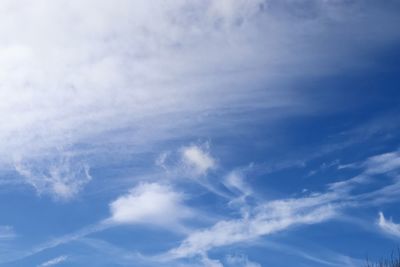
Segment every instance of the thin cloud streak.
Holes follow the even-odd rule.
[[[67,261],[68,257],[64,255],[65,256],[60,256],[45,262],[37,266],[40,267],[47,267],[57,265],[66,261]]]

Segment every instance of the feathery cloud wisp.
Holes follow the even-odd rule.
[[[188,171],[195,176],[205,175],[208,171],[216,167],[216,163],[214,158],[209,155],[210,154],[201,147],[194,145],[190,145],[192,146],[185,147],[181,149],[183,163]]]
[[[301,199],[294,199],[275,201],[255,207],[253,211],[254,215],[248,218],[225,220],[220,221],[209,228],[192,232],[186,239],[181,242],[180,246],[171,250],[167,254],[166,258],[180,258],[191,257],[208,251],[213,248],[230,245],[240,242],[247,242],[262,236],[272,234],[289,228],[296,225],[307,224],[313,224],[321,222],[336,216],[336,211],[334,205],[328,202],[325,195]]]
[[[386,153],[374,156],[369,158],[364,164],[366,168],[366,173],[369,174],[378,174],[387,173],[395,170],[400,169],[400,152],[396,151],[394,152]]]
[[[242,254],[237,254],[235,255],[227,255],[226,258],[226,262],[229,267],[261,267],[261,265],[260,264],[249,260],[247,256]]]
[[[399,236],[400,238],[400,224],[397,224],[395,223],[391,220],[387,220],[382,212],[379,213],[378,225],[382,230],[388,234],[389,234],[398,238]]]
[[[37,266],[40,267],[47,267],[57,265],[66,261],[68,258],[68,257],[64,255],[62,256],[61,256],[54,258],[39,265]]]
[[[24,182],[32,186],[40,196],[42,194],[47,194],[51,196],[55,199],[64,201],[69,200],[76,196],[83,188],[86,184],[90,182],[92,178],[89,172],[89,166],[79,161],[73,160],[68,157],[58,158],[44,161],[36,160],[32,160],[24,162],[16,162],[14,166],[19,175],[23,177]]]

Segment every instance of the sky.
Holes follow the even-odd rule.
[[[400,64],[400,2],[395,0],[153,0],[102,0],[2,0],[0,11],[0,267],[99,266],[114,267],[276,267],[363,266],[367,258],[373,261],[390,254],[400,243]]]

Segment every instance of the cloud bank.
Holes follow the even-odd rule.
[[[274,109],[275,113],[266,113],[271,119],[281,116],[310,112],[309,99],[289,86],[281,86],[290,76],[293,81],[307,74],[320,75],[340,69],[359,66],[366,51],[371,51],[398,39],[398,16],[388,3],[379,5],[372,1],[295,1],[232,1],[135,1],[117,0],[111,4],[107,1],[87,1],[83,4],[76,1],[10,1],[3,2],[0,11],[0,32],[3,41],[0,46],[0,111],[2,124],[0,134],[0,167],[25,173],[27,183],[36,188],[53,188],[55,193],[67,199],[81,190],[68,187],[64,181],[42,185],[33,177],[42,176],[48,179],[50,175],[31,175],[29,171],[17,164],[21,161],[38,164],[66,151],[73,154],[76,160],[109,153],[118,148],[121,154],[138,153],[157,143],[195,135],[204,128],[227,127],[235,122],[235,112]],[[190,159],[196,160],[199,173],[213,164],[191,151]],[[72,184],[85,184],[88,180],[86,175],[78,175]],[[355,60],[344,62],[349,55]]]

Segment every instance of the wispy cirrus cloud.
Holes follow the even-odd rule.
[[[297,227],[317,224],[340,217],[342,211],[398,200],[400,195],[399,150],[377,155],[351,166],[358,175],[348,178],[339,175],[340,181],[324,187],[319,180],[316,191],[295,192],[291,196],[260,192],[261,179],[251,177],[250,181],[232,159],[246,160],[246,153],[252,153],[252,158],[274,157],[274,149],[262,151],[266,146],[275,147],[274,128],[305,115],[316,117],[327,111],[347,109],[349,105],[339,105],[335,98],[326,97],[316,80],[331,74],[349,74],[349,70],[369,68],[377,62],[376,58],[400,40],[400,7],[395,1],[301,0],[216,0],[129,1],[125,0],[49,1],[5,0],[0,7],[0,156],[0,174],[5,173],[10,177],[0,177],[0,186],[7,191],[9,185],[29,185],[40,196],[48,196],[59,202],[46,206],[49,210],[78,197],[91,182],[89,190],[107,192],[97,198],[104,209],[91,209],[89,217],[96,222],[80,229],[78,217],[74,217],[57,231],[61,236],[20,252],[1,256],[0,263],[6,264],[89,236],[112,227],[121,228],[149,225],[168,231],[182,230],[161,256],[149,257],[152,265],[186,266],[194,261],[194,266],[220,267],[224,265],[255,267],[260,265],[244,256],[230,255],[225,260],[209,258],[217,248],[246,243]],[[90,246],[114,252],[113,257],[127,255],[118,264],[130,264],[142,256],[107,242],[93,240],[85,242]],[[261,166],[272,171],[293,166],[307,167],[305,158],[287,161],[277,157],[275,166]],[[303,253],[297,255],[319,264],[339,266],[349,260],[345,257],[337,261]],[[398,225],[381,214],[379,225],[383,230],[396,236]],[[309,174],[332,171],[341,161],[327,161]],[[245,153],[224,161],[220,158],[230,145]],[[189,143],[194,140],[219,140],[221,154],[212,151],[209,143]],[[0,240],[13,239],[14,229],[0,226]],[[67,256],[61,256],[42,263],[42,267],[61,264],[67,260]],[[94,201],[90,192],[81,199],[90,207]],[[322,150],[330,151],[350,145],[328,145]],[[361,135],[372,136],[382,128],[374,124],[375,128]],[[239,148],[240,144],[258,147],[252,151]],[[150,163],[158,154],[157,163],[161,170]],[[314,85],[303,86],[303,81],[310,79]],[[253,133],[263,142],[252,142]],[[339,97],[348,98],[348,88],[339,89],[347,92]],[[319,151],[309,158],[315,159],[324,152]],[[312,143],[315,134],[306,137]],[[73,231],[63,235],[60,230]],[[278,138],[285,139],[283,130]],[[117,193],[109,188],[119,188]]]
[[[360,175],[341,182],[334,186],[330,185],[326,192],[316,192],[294,198],[286,198],[267,201],[252,197],[256,191],[247,184],[243,175],[238,170],[228,173],[223,184],[232,192],[232,196],[223,195],[223,199],[235,204],[230,207],[241,210],[241,215],[215,221],[210,227],[196,228],[191,230],[185,229],[185,220],[197,215],[195,210],[186,205],[184,201],[186,196],[169,185],[151,182],[140,183],[127,193],[120,196],[110,203],[110,217],[93,226],[81,230],[77,232],[43,244],[26,255],[31,255],[56,246],[84,238],[90,234],[123,224],[151,224],[160,226],[169,231],[184,229],[187,235],[178,246],[161,255],[150,258],[151,262],[174,262],[182,259],[197,258],[205,264],[220,266],[221,262],[208,258],[207,254],[215,248],[228,246],[240,243],[247,243],[272,234],[291,229],[297,226],[318,224],[335,218],[339,218],[342,211],[356,207],[374,204],[376,199],[384,198],[388,201],[392,198],[398,199],[398,195],[392,190],[388,192],[390,188],[400,189],[397,182],[368,192],[353,194],[353,189],[364,184],[364,176]],[[386,220],[382,214],[381,222],[382,228],[396,230],[397,225]],[[247,197],[254,198],[251,202],[246,202]],[[313,259],[310,255],[309,260],[317,261],[322,259]],[[219,192],[209,190],[219,196]]]
[[[318,223],[334,217],[336,213],[334,205],[328,201],[329,197],[322,195],[315,197],[274,201],[254,207],[253,211],[253,215],[247,218],[243,218],[228,220],[223,220],[208,228],[192,232],[180,245],[180,246],[169,251],[166,256],[168,258],[178,258],[191,257],[200,253],[206,253],[210,250],[216,247],[232,245],[236,243],[247,242],[254,240],[260,237],[282,231],[297,225]]]
[[[203,148],[195,145],[190,145],[192,146],[185,147],[181,149],[182,159],[183,163],[186,169],[195,176],[204,175],[209,171],[216,168],[216,162],[214,158]]]
[[[361,162],[352,163],[344,165],[339,165],[337,169],[349,168],[358,169],[362,169],[361,173],[350,179],[333,183],[329,187],[339,190],[349,190],[353,188],[357,185],[362,185],[373,181],[373,177],[377,175],[387,175],[397,171],[400,169],[400,155],[398,151],[393,151],[372,156]],[[397,185],[399,183],[395,177],[394,183],[382,188],[381,190],[392,188],[392,187]]]
[[[92,178],[89,172],[89,166],[86,164],[71,158],[67,155],[62,157],[43,161],[40,160],[19,161],[14,164],[17,173],[22,176],[25,182],[33,187],[39,195],[46,194],[51,196],[55,199],[65,201],[69,200],[77,195]]]
[[[64,256],[60,256],[47,261],[42,263],[43,264],[38,265],[38,267],[45,267],[54,266],[62,263],[66,261],[67,261],[68,257],[69,256],[62,255]]]
[[[379,214],[378,225],[381,229],[383,231],[387,234],[388,234],[397,238],[400,238],[400,224],[397,224],[395,223],[391,220],[386,219],[383,213],[381,211]]]
[[[155,162],[157,166],[162,168],[169,177],[175,179],[187,178],[200,179],[206,177],[210,172],[215,170],[218,167],[217,160],[210,152],[210,144],[206,142],[201,144],[192,144],[185,146],[183,146],[176,150],[170,151],[165,151],[160,153],[157,158]]]
[[[227,255],[225,259],[227,266],[232,267],[261,267],[261,265],[259,263],[249,260],[247,256],[243,254],[235,254],[233,255]]]
[[[106,1],[89,1],[83,5],[74,1],[41,4],[21,0],[4,2],[0,11],[0,33],[4,40],[0,46],[1,99],[0,110],[2,124],[0,134],[0,166],[5,169],[14,169],[16,158],[24,162],[39,158],[52,159],[60,147],[71,150],[88,158],[110,153],[115,149],[122,154],[139,153],[155,144],[195,135],[206,129],[214,129],[210,135],[239,122],[235,112],[274,109],[272,113],[263,113],[265,122],[293,114],[308,114],[318,104],[304,94],[283,85],[289,76],[293,80],[310,73],[314,75],[336,72],[338,64],[343,69],[359,65],[365,52],[399,39],[397,13],[387,4],[378,5],[371,2],[327,1],[301,1],[294,5],[289,1],[174,1],[118,1],[112,5]],[[77,195],[60,188],[64,195]],[[349,54],[355,60],[343,62]],[[209,162],[201,168],[213,165]]]
[[[264,236],[289,229],[297,225],[308,225],[323,222],[338,217],[341,211],[363,205],[372,205],[379,199],[389,201],[393,201],[398,198],[399,183],[395,181],[380,188],[362,193],[355,194],[351,191],[363,185],[371,178],[366,175],[381,174],[387,174],[398,168],[396,164],[392,164],[393,160],[392,153],[387,153],[368,158],[362,165],[364,169],[360,175],[328,186],[328,191],[319,193],[313,193],[308,196],[290,199],[282,199],[273,201],[259,202],[255,205],[248,206],[245,201],[239,202],[238,208],[247,207],[241,218],[219,221],[211,227],[194,231],[185,238],[178,247],[171,250],[167,253],[167,258],[179,258],[192,257],[200,253],[205,254],[213,248],[251,241]],[[251,192],[243,181],[241,176],[234,176],[232,172],[225,183],[228,188],[237,192],[239,188],[243,188],[239,192],[246,195],[246,192]],[[397,231],[397,225],[387,221],[381,213],[379,225],[393,233]],[[370,172],[372,168],[379,171]]]
[[[392,171],[400,169],[400,152],[396,151],[392,152],[377,155],[369,158],[364,164],[366,171],[367,174],[377,174],[388,173]]]
[[[237,194],[241,197],[245,197],[248,196],[253,195],[253,189],[246,183],[244,175],[239,171],[241,170],[234,170],[227,174],[225,178],[222,182],[228,189]]]

